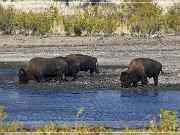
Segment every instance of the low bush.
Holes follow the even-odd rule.
[[[159,121],[155,121],[157,120],[154,118],[150,120],[149,125],[149,126],[144,128],[138,129],[134,129],[127,127],[126,126],[124,131],[130,134],[139,134],[137,133],[141,134],[142,132],[145,133],[158,134],[156,135],[161,134],[167,133],[175,134],[179,132],[180,131],[179,128],[179,121],[177,112],[172,110],[162,109],[160,111],[159,117]]]
[[[166,17],[166,21],[168,28],[172,29],[175,33],[175,35],[179,35],[180,33],[180,2],[178,3],[176,3],[176,5],[168,9],[168,11]]]
[[[126,18],[128,23],[128,27],[129,25],[131,30],[131,35],[139,37],[149,37],[155,34],[154,31],[159,32],[159,35],[161,29],[157,29],[157,27],[162,29],[165,24],[164,21],[163,9],[156,4],[152,3],[152,0],[146,0],[142,2],[148,2],[146,3],[134,3],[134,2],[133,0],[125,0],[128,2],[130,2],[130,3],[125,3],[124,6],[123,10],[125,13]],[[132,4],[131,2],[133,2]],[[159,36],[158,34],[157,36]]]
[[[14,25],[16,24],[14,24],[15,10],[11,7],[13,6],[10,6],[6,8],[4,8],[4,7],[0,5],[0,30],[4,32],[4,34],[11,34],[14,30]]]
[[[86,36],[87,35],[112,35],[119,32],[116,32],[123,26],[127,26],[126,31],[121,30],[120,34],[127,33],[140,38],[143,37],[157,37],[161,35],[162,31],[167,31],[168,29],[172,29],[176,35],[179,34],[180,28],[179,23],[180,19],[179,12],[179,6],[175,6],[171,8],[166,12],[163,11],[161,7],[154,3],[150,0],[144,0],[148,3],[139,3],[138,4],[139,0],[126,0],[127,3],[118,4],[106,3],[96,4],[93,6],[86,6],[82,8],[84,10],[81,12],[77,12],[74,14],[62,15],[56,7],[52,5],[51,7],[44,12],[39,13],[35,13],[31,11],[27,12],[16,11],[12,6],[5,8],[0,5],[0,30],[5,34],[16,34],[35,35],[39,36],[44,35],[50,33],[64,33],[68,36],[72,35],[81,36],[84,32]],[[176,4],[179,5],[179,3]]]
[[[160,118],[160,124],[158,125],[155,118],[151,120],[150,119],[149,130],[147,131],[154,132],[166,132],[164,133],[171,132],[177,132],[179,129],[179,124],[178,126],[179,122],[178,115],[176,111],[168,110],[161,109],[160,112],[159,116]]]
[[[56,23],[60,22],[62,17],[59,14],[57,8],[56,8],[52,6],[45,12],[39,13],[35,13],[31,11],[29,12],[22,12],[14,10],[12,6],[5,8],[1,6],[0,7],[0,14],[1,12],[0,21],[0,29],[2,32],[3,30],[5,34],[22,34],[31,35],[35,35],[39,36],[40,35],[44,35],[48,33],[54,27],[55,23]]]
[[[0,106],[0,122],[2,122],[7,116],[7,115],[4,111],[4,107],[2,106]]]
[[[4,111],[4,107],[2,106],[0,106],[0,132],[21,132],[25,131],[23,127],[23,125],[22,125],[16,120],[15,120],[12,122],[11,123],[9,122],[5,124],[2,124],[3,120],[7,117],[7,115]]]

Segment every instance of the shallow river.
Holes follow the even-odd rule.
[[[134,91],[128,90],[70,90],[62,90],[58,88],[41,88],[41,87],[33,89],[30,87],[22,86],[18,84],[17,72],[17,68],[0,68],[0,105],[3,105],[8,116],[4,121],[12,121],[13,119],[17,119],[26,125],[31,128],[52,122],[61,123],[68,123],[73,126],[76,118],[76,114],[81,107],[84,107],[84,112],[79,116],[79,121],[83,122],[87,124],[104,124],[109,127],[116,128],[121,128],[127,125],[131,127],[142,127],[148,124],[150,119],[154,117],[158,118],[159,111],[163,108],[176,110],[180,115],[180,90],[165,90],[155,89],[147,91],[143,90],[138,90]]]

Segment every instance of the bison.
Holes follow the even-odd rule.
[[[91,56],[79,54],[70,54],[65,57],[76,60],[78,63],[79,61],[80,67],[80,71],[85,71],[86,73],[89,69],[90,71],[90,75],[93,75],[93,72],[97,72],[95,73],[99,74],[99,72],[97,68],[98,68],[98,65],[97,58]]]
[[[132,85],[135,86],[137,86],[137,84],[140,80],[142,85],[147,85],[148,82],[147,77],[152,78],[153,76],[154,82],[155,87],[158,83],[158,77],[161,71],[162,74],[162,64],[159,62],[155,60],[147,58],[136,58],[131,61],[128,67],[128,70],[121,72],[120,79],[122,87],[128,87]]]
[[[73,81],[78,78],[78,73],[80,70],[80,66],[78,62],[76,60],[72,59],[71,59],[67,57],[65,57],[59,56],[54,58],[58,59],[63,60],[67,62],[68,64],[68,72],[69,70],[68,74],[66,71],[65,75],[65,79],[66,81],[66,77],[69,76],[73,76],[73,78],[74,76]]]
[[[50,58],[34,57],[36,58],[32,58],[28,63],[26,68],[22,68],[20,69],[18,74],[19,78],[19,82],[22,84],[27,84],[29,80],[34,80],[38,82],[38,83],[42,83],[46,81],[47,78],[57,78],[59,81],[60,77],[62,80],[62,76],[65,72],[69,72],[68,69],[68,63],[66,61],[57,59],[55,58]]]

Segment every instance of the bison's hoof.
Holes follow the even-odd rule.
[[[60,81],[56,81],[57,85],[58,84],[62,83]]]

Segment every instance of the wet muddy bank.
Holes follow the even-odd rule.
[[[80,72],[80,76],[77,81],[71,82],[63,82],[59,84],[53,83],[42,84],[45,86],[41,86],[41,84],[36,84],[35,87],[55,87],[73,89],[121,89],[119,77],[121,72],[126,69],[131,60],[135,58],[142,57],[154,59],[160,62],[163,66],[163,72],[165,73],[159,76],[159,86],[155,87],[153,85],[153,79],[149,79],[149,86],[147,86],[147,89],[152,89],[160,87],[165,88],[176,88],[180,89],[179,85],[180,83],[180,36],[164,35],[163,37],[155,39],[141,39],[128,36],[113,36],[105,37],[101,36],[83,37],[67,37],[59,35],[50,35],[46,37],[28,37],[20,35],[14,36],[0,36],[0,68],[10,68],[15,69],[14,78],[8,75],[7,77],[17,84],[18,80],[17,75],[19,69],[25,65],[27,61],[34,57],[48,57],[63,56],[67,55],[71,53],[79,53],[88,55],[96,57],[98,61],[99,65],[100,75],[89,76],[89,73]],[[34,86],[34,82],[32,82],[32,86]],[[31,87],[31,82],[28,86]],[[137,89],[141,88],[143,87],[139,87]]]
[[[122,71],[127,69],[127,65],[99,65],[99,69],[100,73],[99,75],[95,74],[92,76],[90,76],[89,72],[79,72],[79,76],[77,80],[73,81],[72,82],[73,77],[67,77],[68,81],[54,82],[55,81],[47,82],[43,83],[45,84],[40,84],[34,81],[30,81],[29,84],[19,84],[18,77],[18,70],[23,67],[25,67],[25,62],[0,62],[0,69],[8,70],[11,72],[3,74],[0,75],[0,80],[5,83],[1,83],[0,87],[6,85],[8,87],[12,85],[17,86],[15,87],[26,88],[35,90],[42,89],[42,90],[49,89],[54,89],[54,88],[62,90],[64,89],[75,90],[73,89],[86,90],[108,90],[106,89],[115,90],[143,90],[154,90],[158,89],[165,90],[171,90],[169,89],[176,90],[180,90],[180,85],[179,83],[175,84],[169,83],[165,83],[162,81],[166,79],[165,78],[169,76],[169,73],[165,73],[159,76],[159,82],[158,86],[153,86],[153,79],[150,79],[148,85],[143,87],[139,85],[138,87],[132,88],[134,87],[128,88],[123,88],[121,87],[120,78],[120,74]]]

